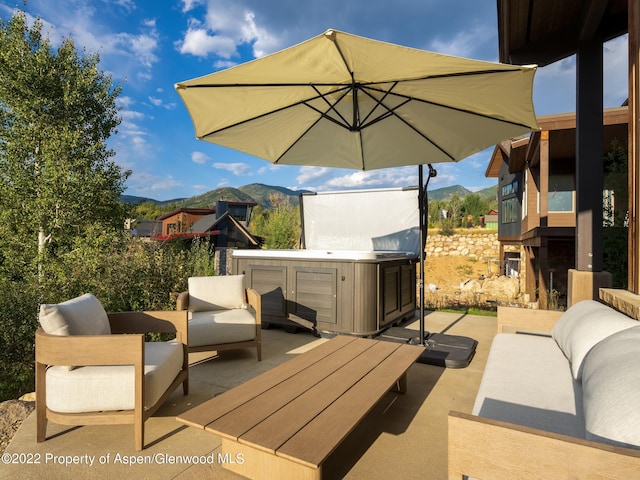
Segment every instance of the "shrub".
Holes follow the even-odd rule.
[[[6,373],[0,378],[0,401],[15,398],[34,389],[34,336],[38,323],[38,313],[39,303],[57,303],[90,292],[97,296],[107,311],[160,310],[174,310],[177,294],[187,289],[187,277],[195,275],[209,275],[213,273],[213,252],[209,242],[196,242],[192,244],[148,242],[121,232],[107,233],[95,229],[88,235],[77,239],[73,248],[55,258],[51,257],[45,258],[43,264],[43,276],[39,279],[37,275],[14,278],[4,275],[0,280],[0,370]]]

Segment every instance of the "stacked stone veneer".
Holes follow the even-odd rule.
[[[461,256],[473,258],[480,260],[498,260],[500,248],[497,233],[484,233],[474,230],[467,233],[459,233],[449,236],[429,233],[427,237],[427,243],[425,252],[427,257],[432,256]]]

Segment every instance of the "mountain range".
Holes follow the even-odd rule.
[[[164,201],[160,201],[145,197],[126,195],[121,196],[121,202],[136,204],[146,202],[150,202],[160,205],[173,205],[177,208],[186,207],[212,207],[218,200],[255,202],[267,209],[273,208],[274,195],[285,199],[292,205],[298,205],[300,193],[311,193],[306,190],[293,190],[283,187],[254,183],[239,188],[225,187],[216,189],[202,194],[187,198],[178,198]],[[450,200],[454,194],[462,198],[476,192],[482,199],[495,199],[497,195],[497,186],[489,187],[479,191],[473,192],[462,186],[456,185],[427,191],[430,200]]]

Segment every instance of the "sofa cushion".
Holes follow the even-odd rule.
[[[256,338],[256,321],[255,317],[251,311],[242,309],[235,309],[231,310],[223,310],[199,312],[191,312],[189,315],[188,330],[189,346],[196,346],[215,345],[248,341],[252,340]]]
[[[588,439],[640,448],[640,325],[614,334],[603,340],[593,348],[584,361],[583,382],[585,421]]]
[[[568,361],[552,338],[538,335],[502,333],[494,337],[472,413],[475,415],[541,429],[552,432],[583,438],[585,433],[581,400],[582,393],[580,383],[573,379]]]
[[[57,304],[41,304],[40,309],[39,320],[43,330],[47,333],[57,335],[106,335],[111,334],[110,325],[107,314],[99,301],[94,295],[88,293],[79,297]]]
[[[75,413],[105,411],[130,410],[134,408],[135,389],[134,380],[134,367],[130,365],[116,366],[83,366],[70,371],[63,367],[56,366],[48,368],[46,374],[47,391],[46,402],[49,409],[62,413]],[[183,358],[183,344],[172,340],[171,342],[145,342],[145,408],[153,406],[167,390],[182,368]]]
[[[552,331],[552,336],[571,364],[571,370],[575,379],[580,380],[582,375],[582,367],[583,361],[588,352],[598,343],[612,334],[631,327],[638,326],[638,322],[615,310],[601,303],[591,300],[586,300],[577,303],[568,309],[558,320]]]
[[[244,275],[225,275],[223,276],[191,277],[188,279],[189,301],[189,310],[195,312],[231,309],[248,308],[245,300],[244,279]]]

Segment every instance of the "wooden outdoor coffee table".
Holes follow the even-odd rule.
[[[277,478],[320,479],[324,461],[357,425],[386,392],[393,388],[401,392],[406,391],[406,372],[423,351],[422,347],[338,335],[329,341],[274,368],[180,415],[177,420],[220,436],[222,440],[222,452],[229,460],[242,459],[242,463],[225,462],[224,467],[246,477],[270,479]]]

